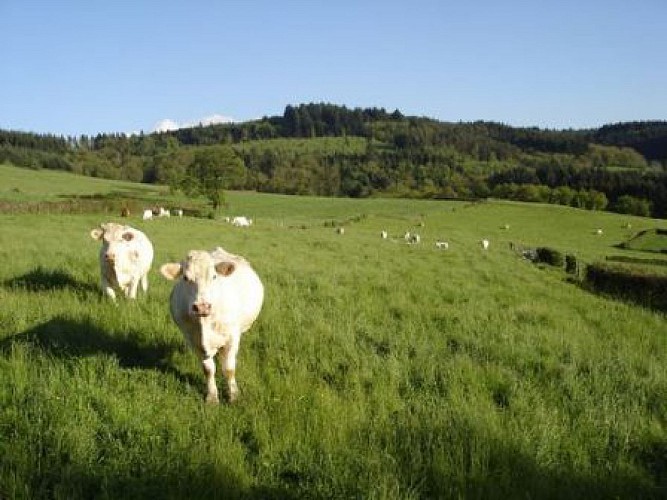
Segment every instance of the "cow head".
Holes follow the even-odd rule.
[[[91,238],[102,242],[101,256],[106,261],[112,264],[128,259],[133,260],[138,257],[138,252],[129,244],[134,240],[135,235],[129,227],[114,223],[106,223],[90,231]]]
[[[186,260],[180,263],[167,263],[162,265],[160,269],[161,275],[170,280],[179,280],[178,284],[180,296],[186,303],[188,313],[191,317],[200,318],[205,318],[211,315],[213,296],[216,280],[231,275],[236,269],[234,262],[215,262],[213,258],[209,252],[193,250],[188,253]]]

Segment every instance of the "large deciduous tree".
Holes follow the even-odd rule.
[[[199,194],[207,198],[215,211],[225,203],[224,191],[245,175],[245,168],[243,162],[230,147],[211,147],[196,152],[192,161],[188,166],[182,187],[187,194]]]

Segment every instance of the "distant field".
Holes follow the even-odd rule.
[[[147,195],[156,195],[165,191],[164,187],[120,181],[101,179],[73,174],[65,172],[46,170],[32,170],[0,164],[0,200],[24,200],[37,201],[52,200],[62,196],[73,195],[107,194],[117,192],[123,192]]]
[[[624,248],[648,252],[667,253],[667,231],[644,230],[639,232],[626,242],[625,243]]]
[[[0,378],[0,498],[563,498],[665,498],[667,491],[667,319],[663,313],[595,295],[568,281],[564,272],[531,264],[517,255],[508,245],[549,246],[591,263],[612,255],[666,260],[667,255],[615,248],[641,230],[667,229],[665,221],[545,205],[503,202],[471,203],[385,199],[349,200],[230,192],[227,214],[251,216],[256,223],[248,229],[234,228],[220,220],[177,218],[142,221],[135,215],[128,221],[151,237],[157,251],[148,296],[115,305],[100,297],[96,244],[87,233],[101,221],[121,219],[97,215],[0,214]],[[189,249],[219,246],[248,257],[263,280],[268,295],[257,325],[242,339],[237,375],[241,393],[238,405],[209,407],[203,403],[203,377],[194,355],[188,351],[168,312],[169,284],[156,271],[161,263],[182,258]],[[179,201],[161,188],[1,167],[0,199],[141,190],[168,203]],[[401,236],[407,230],[420,232],[422,245],[406,245]],[[438,237],[451,243],[448,252],[434,249]],[[480,238],[491,240],[489,252],[480,250]],[[344,225],[345,235],[335,234],[335,225]],[[382,229],[389,231],[389,241],[379,239]]]

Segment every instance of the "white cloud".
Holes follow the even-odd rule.
[[[179,127],[178,123],[170,119],[163,119],[156,123],[153,129],[156,132],[161,132],[178,129]]]
[[[155,132],[161,132],[179,129],[182,128],[188,128],[197,126],[200,124],[205,126],[222,123],[231,123],[235,121],[232,117],[225,116],[220,114],[214,114],[197,120],[192,120],[181,123],[180,124],[172,119],[166,118],[159,121],[154,125],[153,130]]]

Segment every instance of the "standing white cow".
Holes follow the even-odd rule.
[[[447,241],[437,240],[435,243],[436,248],[446,250],[448,250],[449,246],[448,242]]]
[[[233,402],[237,397],[238,389],[235,377],[236,359],[242,334],[250,328],[258,316],[263,303],[264,289],[258,276],[250,265],[243,257],[231,254],[219,247],[211,252],[194,250],[189,252],[185,260],[179,263],[167,263],[161,266],[161,275],[170,280],[177,280],[170,295],[170,309],[172,317],[182,332],[188,345],[200,356],[207,383],[206,402],[218,404],[219,400],[215,376],[216,369],[214,357],[221,350],[220,362],[227,381],[229,402]]]
[[[380,234],[382,239],[387,239],[388,237],[388,232],[386,230],[382,230]]]
[[[143,291],[147,293],[148,285],[148,275],[152,262],[154,253],[152,244],[145,234],[138,230],[129,226],[109,222],[100,225],[100,227],[91,230],[90,235],[94,239],[102,242],[99,257],[102,289],[106,295],[115,300],[116,296],[115,290],[121,291],[128,298],[135,299],[139,283],[141,283]]]
[[[482,239],[480,242],[481,246],[483,250],[488,250],[490,243],[488,239]]]
[[[144,220],[149,220],[153,219],[153,211],[150,209],[145,209],[143,213],[142,218]]]

